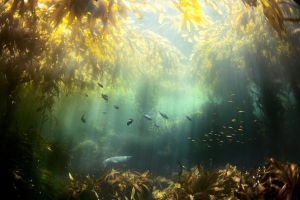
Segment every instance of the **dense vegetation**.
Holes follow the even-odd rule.
[[[185,0],[176,1],[110,0],[87,1],[75,0],[26,0],[5,0],[0,5],[0,159],[4,176],[1,180],[4,186],[2,190],[13,199],[95,199],[100,198],[155,199],[187,199],[208,198],[209,194],[217,198],[259,199],[263,198],[298,198],[299,173],[296,164],[283,164],[271,159],[263,169],[254,169],[248,176],[229,165],[223,170],[204,173],[201,167],[188,169],[181,166],[178,184],[175,180],[149,178],[148,172],[143,173],[109,169],[102,170],[100,177],[73,175],[69,172],[74,161],[81,156],[83,149],[90,148],[95,157],[102,155],[98,148],[116,138],[117,128],[91,127],[94,132],[108,132],[109,138],[97,134],[98,144],[84,140],[82,135],[75,136],[83,140],[76,146],[63,146],[55,126],[62,123],[62,117],[56,115],[53,107],[61,105],[66,110],[69,95],[76,94],[100,96],[115,91],[124,99],[134,96],[135,111],[139,115],[134,120],[139,134],[143,136],[153,134],[152,143],[140,144],[141,152],[146,151],[159,141],[165,142],[165,149],[158,149],[155,158],[147,162],[163,162],[172,157],[177,157],[171,151],[184,140],[192,145],[188,152],[196,159],[200,150],[206,152],[205,160],[225,148],[252,148],[254,144],[246,141],[254,141],[262,147],[266,143],[269,155],[284,160],[299,161],[300,155],[294,155],[299,149],[295,142],[299,140],[300,86],[299,56],[300,50],[300,9],[297,1],[263,0],[207,1]],[[188,114],[193,123],[188,130],[181,119],[161,121],[160,131],[140,120],[145,111],[154,113],[158,110],[159,94],[162,90],[169,96],[191,87],[191,93],[205,90],[206,102],[197,107],[202,110]],[[142,22],[152,15],[158,21],[152,22],[161,29],[156,32]],[[183,47],[159,32],[164,28],[184,43]],[[155,182],[167,183],[167,191],[157,191],[153,186]],[[191,131],[189,137],[172,134],[176,130]],[[133,144],[124,144],[121,148],[131,148]],[[185,80],[192,80],[192,84],[185,84]],[[101,88],[102,95],[95,92]],[[105,90],[98,86],[104,84]],[[209,151],[213,146],[214,152]]]

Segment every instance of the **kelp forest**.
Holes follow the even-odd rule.
[[[218,200],[247,200],[282,199],[295,200],[300,198],[300,74],[300,0],[1,0],[0,7],[0,131],[1,195],[5,199],[56,200]]]

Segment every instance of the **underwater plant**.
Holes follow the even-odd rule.
[[[179,173],[179,179],[180,187],[174,193],[174,199],[212,199],[210,198],[218,199],[228,197],[232,194],[232,188],[234,188],[236,184],[239,179],[239,173],[236,169],[236,167],[232,167],[231,165],[227,164],[224,170],[215,170],[211,172],[204,172],[199,164],[198,166],[191,169],[187,170],[182,167],[181,171]]]
[[[252,170],[243,175],[242,181],[237,190],[235,190],[235,196],[241,199],[288,199],[295,200],[300,197],[300,175],[298,165],[291,163],[283,164],[277,161],[270,157],[266,165]]]
[[[202,199],[206,200],[217,199],[249,199],[289,199],[294,200],[298,199],[300,195],[299,191],[300,183],[299,169],[297,165],[292,163],[283,164],[271,158],[264,166],[241,172],[231,165],[227,164],[224,169],[217,169],[210,172],[204,171],[200,164],[191,169],[187,169],[181,165],[181,169],[179,173],[179,182],[173,181],[164,177],[158,177],[154,178],[155,188],[154,186],[153,197],[156,199],[180,200],[185,199],[193,200],[194,199]]]
[[[93,176],[81,176],[77,173],[73,175],[69,172],[70,183],[66,186],[65,191],[61,194],[59,199],[107,199],[133,199],[140,200],[149,199],[152,195],[152,180],[149,178],[148,171],[141,173],[134,171],[127,171],[123,172],[119,169],[111,169],[103,172],[101,176],[97,178]]]

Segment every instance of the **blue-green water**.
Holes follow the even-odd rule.
[[[268,1],[273,7],[267,8],[263,1],[258,2],[259,6],[247,7],[241,2],[230,3],[224,2],[181,1],[180,7],[190,10],[186,13],[176,9],[176,3],[150,4],[158,9],[156,13],[150,12],[152,6],[137,3],[144,18],[138,19],[133,15],[139,15],[132,5],[126,22],[117,12],[108,14],[91,14],[90,7],[83,11],[83,17],[74,11],[77,19],[72,22],[72,11],[66,12],[61,21],[58,14],[53,13],[59,22],[55,27],[51,18],[41,14],[45,8],[39,3],[36,12],[25,10],[27,18],[20,12],[10,12],[12,2],[8,1],[0,8],[1,38],[0,78],[1,108],[1,163],[5,163],[3,183],[8,183],[5,189],[17,199],[39,199],[39,192],[51,199],[57,199],[69,181],[74,185],[73,175],[82,173],[84,177],[101,177],[105,171],[120,168],[124,171],[148,172],[153,177],[165,177],[184,186],[180,179],[183,171],[192,173],[195,166],[209,172],[222,168],[231,169],[237,173],[231,180],[244,176],[234,170],[243,172],[265,164],[270,157],[282,162],[299,163],[300,100],[299,19],[300,13],[297,5],[283,5]],[[102,161],[117,156],[132,156],[120,163]],[[94,10],[111,4],[100,1],[92,3]],[[131,186],[127,198],[136,198],[134,189],[140,192],[139,187]],[[112,2],[114,9],[121,7],[120,1]],[[94,15],[97,19],[96,25],[91,22]],[[33,21],[33,12],[40,18]],[[196,2],[200,3],[202,10],[197,9]],[[199,15],[207,20],[199,22]],[[277,16],[275,23],[270,16]],[[228,168],[227,162],[236,168]],[[114,12],[107,7],[105,12]],[[160,20],[163,10],[165,17]],[[134,120],[128,126],[128,120]],[[45,7],[52,7],[45,2]],[[76,23],[81,16],[81,23]],[[176,199],[186,199],[182,196]]]

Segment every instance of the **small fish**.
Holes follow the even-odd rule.
[[[161,127],[155,123],[154,124],[157,128]]]
[[[85,96],[88,97],[88,94],[86,92]]]
[[[159,111],[160,114],[163,118],[168,119],[167,115],[166,114]]]
[[[115,105],[113,106],[117,109],[119,109],[119,106]]]
[[[104,100],[108,101],[108,95],[104,94],[101,95],[101,96]]]
[[[86,115],[82,115],[81,120],[83,123],[86,123],[86,120],[84,116]]]
[[[99,87],[103,88],[103,85],[101,83],[97,83]]]
[[[127,122],[127,124],[128,126],[133,123],[134,120],[133,119],[129,119]]]
[[[143,114],[143,115],[146,119],[151,121],[152,119],[149,115]]]
[[[246,112],[241,110],[237,112],[240,114],[245,114]]]
[[[103,114],[106,114],[106,111],[102,111]]]
[[[186,117],[189,121],[193,121],[192,120],[190,117],[186,116]]]

